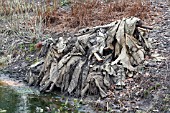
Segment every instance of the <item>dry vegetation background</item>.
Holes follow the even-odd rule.
[[[147,23],[151,23],[154,19],[154,14],[155,16],[154,10],[155,10],[147,0],[91,0],[43,0],[45,1],[39,0],[5,0],[1,0],[0,5],[0,9],[1,21],[7,24],[5,29],[7,30],[8,29],[13,31],[16,30],[23,30],[29,31],[35,35],[39,35],[46,31],[60,32],[67,31],[75,31],[81,28],[86,27],[106,24],[116,20],[121,19],[124,17],[127,17],[134,16],[146,21]]]

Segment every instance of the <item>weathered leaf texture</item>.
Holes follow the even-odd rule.
[[[52,39],[56,41],[45,41],[47,42],[42,49],[40,54],[43,54],[43,62],[39,62],[30,66],[30,73],[29,77],[31,80],[34,75],[36,79],[32,81],[32,84],[38,85],[42,91],[50,91],[54,90],[54,87],[60,88],[62,92],[68,93],[69,95],[76,94],[81,96],[85,96],[85,94],[98,94],[103,98],[107,96],[107,92],[110,86],[114,84],[120,88],[126,84],[123,82],[126,78],[126,76],[133,77],[133,72],[137,70],[137,65],[141,63],[144,59],[145,55],[148,51],[150,45],[147,40],[143,35],[145,30],[143,31],[138,29],[137,25],[141,20],[135,17],[125,18],[121,20],[116,21],[106,25],[82,29],[73,35],[69,36],[56,36]],[[42,67],[41,71],[35,73],[34,69],[40,66]],[[50,47],[46,46],[49,45]]]

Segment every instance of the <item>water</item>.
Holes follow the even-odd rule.
[[[67,102],[67,99],[65,99],[59,96],[47,94],[41,94],[36,90],[29,88],[31,87],[26,86],[19,82],[15,82],[15,81],[1,79],[0,82],[0,113],[2,112],[7,113],[42,113],[40,112],[47,113],[58,113],[62,112],[66,113],[70,113],[72,112],[77,113],[81,111],[81,107],[76,105],[78,105],[79,104],[72,105]]]

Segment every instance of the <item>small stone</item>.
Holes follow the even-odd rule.
[[[159,110],[153,110],[153,112],[159,112]]]
[[[167,34],[166,32],[164,36],[169,37],[170,37],[170,32],[167,32]]]
[[[27,66],[27,63],[23,62],[21,65],[22,68]]]
[[[131,77],[129,78],[133,77],[133,73],[131,72],[129,72],[128,75],[128,77]]]

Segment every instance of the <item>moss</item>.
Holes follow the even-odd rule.
[[[20,44],[19,47],[22,51],[24,49],[24,45],[22,44]]]
[[[30,61],[31,59],[28,57],[25,58],[26,61]]]
[[[29,47],[29,51],[32,52],[36,50],[35,47],[35,45],[34,44],[30,44]]]
[[[37,56],[37,58],[33,60],[33,64],[37,63],[39,61],[38,58]]]
[[[146,89],[143,93],[144,98],[148,96],[149,95],[149,91],[147,90]]]
[[[149,90],[149,91],[156,90],[161,86],[158,82],[156,85],[150,87]]]
[[[154,85],[153,87],[152,85],[151,88],[150,86],[148,90],[151,91],[155,89]]]
[[[69,0],[61,0],[60,3],[61,6],[65,6],[69,4],[70,3]]]
[[[156,90],[157,89],[162,85],[159,83],[157,83],[155,86]]]

